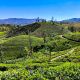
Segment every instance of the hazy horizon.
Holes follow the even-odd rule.
[[[80,0],[1,0],[0,3],[0,19],[15,18],[24,18],[31,19],[39,17],[42,18],[49,20],[50,20],[53,15],[54,19],[59,20],[57,21],[62,20],[73,18],[80,18],[80,14],[79,16],[80,10],[79,12],[80,8]]]

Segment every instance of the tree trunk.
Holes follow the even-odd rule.
[[[29,42],[29,54],[31,57],[33,50],[32,45],[31,34],[30,36],[30,31],[28,31],[28,34],[29,38],[28,36]]]
[[[49,63],[51,60],[51,50],[49,53]]]

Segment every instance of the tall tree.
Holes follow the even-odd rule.
[[[54,17],[52,15],[51,22],[55,21],[54,20]]]
[[[53,23],[54,25],[55,20],[54,22],[54,17],[52,17],[50,21],[52,25]]]
[[[0,62],[3,62],[3,56],[2,45],[0,45]]]
[[[46,31],[42,31],[42,35],[44,43],[45,45],[46,41],[46,35],[47,37]]]
[[[47,19],[42,19],[42,23],[43,21],[45,24],[46,20]]]
[[[29,46],[28,44],[29,48],[29,55],[31,56],[33,52],[32,42],[31,35],[31,33],[29,29],[28,31],[28,36]]]
[[[40,22],[39,16],[38,18],[37,16],[36,22]]]

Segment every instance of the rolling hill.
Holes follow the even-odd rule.
[[[73,19],[69,19],[61,21],[62,22],[66,22],[73,23],[80,22],[80,18],[71,18]]]
[[[36,19],[31,19],[19,18],[9,18],[7,19],[0,19],[0,24],[11,24],[15,25],[13,24],[18,25],[24,25],[31,24],[36,22]],[[40,21],[42,20],[41,18]]]
[[[80,32],[74,32],[74,33],[69,31],[66,27],[60,24],[56,23],[44,22],[45,23],[39,22],[41,23],[27,25],[23,26],[17,26],[16,25],[17,29],[13,31],[14,36],[11,36],[7,38],[5,37],[6,33],[6,31],[4,31],[0,32],[0,79],[3,80],[80,80],[80,42],[74,41],[76,40],[80,40]],[[43,37],[40,35],[44,32],[49,34],[49,36],[46,36],[46,43],[44,43],[44,37]],[[26,32],[28,30],[32,30],[30,35],[24,34],[19,34],[24,31]],[[33,51],[31,55],[29,55],[30,53],[30,43]],[[18,34],[20,35],[14,35],[16,34],[15,31],[20,33]]]
[[[20,18],[10,18],[6,19],[0,19],[0,24],[9,24],[22,25],[31,24],[36,22],[36,19],[32,19]],[[73,18],[71,19],[63,20],[60,22],[66,22],[73,23],[80,22],[80,18]],[[40,21],[41,23],[43,19],[39,19]],[[58,20],[57,22],[59,22]]]

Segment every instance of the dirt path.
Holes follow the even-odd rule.
[[[74,47],[73,49],[65,54],[52,59],[51,61],[54,61],[62,57],[64,57],[70,54],[72,54],[72,53],[75,49]]]
[[[80,40],[74,40],[66,37],[62,35],[60,35],[60,37],[65,39],[73,41],[78,42],[80,43]]]

